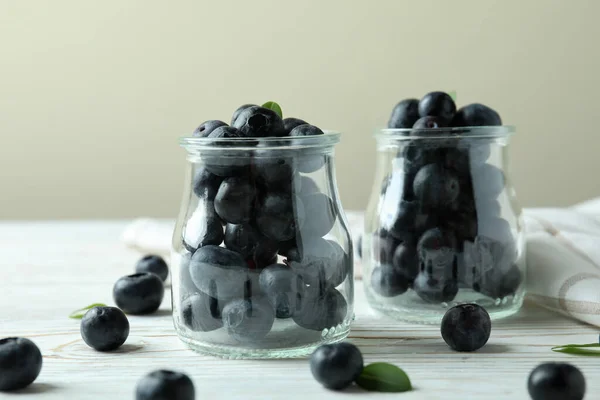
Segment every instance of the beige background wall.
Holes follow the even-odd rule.
[[[178,211],[183,179],[184,153],[175,140],[194,129],[201,121],[214,118],[228,120],[234,108],[243,103],[278,100],[287,115],[298,115],[322,127],[345,132],[337,153],[338,181],[346,208],[364,207],[370,192],[375,158],[372,129],[384,125],[395,101],[437,89],[457,90],[459,103],[481,101],[498,108],[506,122],[519,126],[511,151],[514,180],[523,206],[565,205],[600,194],[600,129],[597,124],[600,111],[600,1],[587,0],[325,1],[169,1],[129,0],[97,2],[76,0],[32,1],[2,0],[0,8],[0,218],[124,217],[145,215],[174,216]]]

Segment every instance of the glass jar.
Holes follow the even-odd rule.
[[[181,143],[188,153],[187,172],[182,206],[173,237],[172,264],[172,296],[174,325],[181,340],[197,351],[229,358],[270,358],[295,357],[309,354],[319,345],[343,340],[347,336],[353,315],[353,252],[351,238],[336,186],[334,163],[334,146],[341,136],[335,132],[317,136],[274,138],[184,138]]]
[[[520,309],[524,296],[525,258],[525,242],[521,209],[517,203],[514,190],[506,170],[508,163],[507,146],[514,127],[498,127],[430,129],[386,129],[377,133],[378,158],[375,184],[366,216],[363,244],[364,283],[367,297],[372,307],[396,319],[419,323],[439,323],[447,308],[462,303],[476,303],[486,308],[492,319],[507,317]]]

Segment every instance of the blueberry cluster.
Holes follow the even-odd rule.
[[[380,227],[373,235],[372,248],[376,266],[371,277],[372,288],[382,297],[395,297],[412,288],[425,302],[436,303],[451,301],[456,297],[460,288],[469,288],[495,299],[514,294],[523,279],[516,263],[516,247],[508,221],[501,219],[498,198],[505,186],[505,177],[501,169],[487,162],[491,152],[489,139],[461,135],[461,130],[444,128],[495,126],[502,125],[501,119],[497,112],[482,104],[470,104],[457,110],[454,100],[445,92],[432,92],[419,99],[402,100],[394,109],[388,124],[388,128],[412,128],[411,135],[417,136],[401,148],[395,161],[398,166],[382,185],[381,202],[388,211],[381,213]]]
[[[182,241],[187,253],[181,261],[181,318],[188,328],[197,332],[206,332],[224,327],[229,336],[244,344],[262,339],[269,333],[276,319],[291,319],[300,327],[318,331],[339,325],[347,315],[347,303],[341,292],[336,289],[346,278],[352,264],[351,258],[337,242],[325,239],[336,223],[338,210],[332,199],[320,190],[315,181],[306,175],[318,171],[325,166],[327,156],[314,149],[268,149],[260,138],[313,136],[325,134],[319,128],[296,118],[283,118],[271,109],[254,105],[243,105],[235,111],[230,126],[221,121],[207,121],[196,129],[193,136],[216,139],[210,143],[216,148],[201,154],[202,161],[196,164],[193,187],[198,206],[186,220]],[[258,138],[244,141],[244,148],[235,149],[235,142],[217,139]]]

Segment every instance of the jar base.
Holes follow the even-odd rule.
[[[372,293],[366,288],[366,296],[371,307],[376,311],[395,320],[411,323],[422,324],[440,324],[447,310],[455,305],[467,303],[475,303],[484,307],[489,314],[492,320],[498,320],[506,318],[518,313],[522,306],[525,293],[522,291],[513,296],[495,300],[491,298],[484,297],[479,293],[471,290],[467,291],[463,290],[453,301],[445,303],[435,304],[428,304],[423,302],[414,292],[410,291],[396,298],[390,299],[384,299]]]

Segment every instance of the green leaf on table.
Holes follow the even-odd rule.
[[[368,364],[363,370],[361,374],[356,380],[357,385],[364,389],[369,391],[388,392],[403,392],[412,390],[412,386],[410,380],[405,372],[397,366],[387,363],[381,362]]]
[[[589,344],[572,344],[557,346],[551,348],[552,351],[557,352],[574,355],[587,356],[600,356],[600,343],[593,343]]]
[[[99,303],[95,303],[86,307],[73,311],[69,316],[69,318],[76,319],[82,319],[86,312],[91,309],[95,307],[105,307],[106,305],[107,304]]]
[[[269,109],[273,111],[277,114],[278,114],[280,118],[283,118],[282,109],[276,102],[270,101],[263,104],[262,107],[265,108]]]
[[[454,89],[453,91],[448,92],[448,94],[452,99],[452,100],[456,102],[457,97],[457,93]]]

